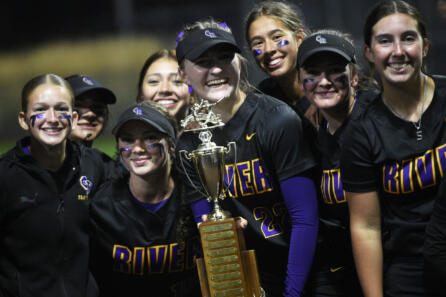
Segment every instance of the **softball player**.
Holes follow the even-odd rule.
[[[299,86],[297,66],[299,61],[297,55],[301,42],[308,32],[299,8],[293,4],[282,1],[262,1],[254,6],[245,19],[245,39],[257,64],[269,77],[261,81],[258,86],[258,90],[266,94],[282,100],[291,106],[299,115],[302,121],[304,132],[304,138],[309,142],[313,142],[316,137],[316,132],[315,128],[319,127],[319,114],[315,106],[311,104],[305,96],[303,91]]]
[[[321,168],[319,210],[320,223],[319,228],[318,244],[309,283],[307,287],[307,296],[361,296],[361,291],[354,267],[349,228],[349,216],[347,202],[342,185],[340,170],[340,151],[344,141],[346,129],[351,119],[358,116],[365,106],[367,101],[376,93],[357,92],[359,85],[359,71],[356,62],[354,44],[349,36],[338,31],[330,30],[319,30],[306,37],[300,45],[298,56],[300,85],[309,101],[319,108],[323,118],[318,133],[317,141],[321,159]],[[361,100],[356,101],[361,94]]]
[[[145,62],[139,74],[137,102],[146,101],[153,101],[158,103],[168,110],[170,114],[174,116],[179,121],[185,117],[193,99],[186,84],[179,78],[177,61],[175,51],[173,50],[162,49],[149,56]]]
[[[186,27],[180,35],[176,51],[181,73],[187,83],[192,86],[198,96],[216,104],[212,108],[213,112],[220,114],[225,125],[222,129],[213,129],[213,141],[218,145],[225,145],[231,141],[235,141],[237,146],[237,157],[236,164],[226,164],[226,182],[233,181],[229,186],[229,192],[221,207],[231,212],[232,216],[242,216],[248,223],[245,232],[247,247],[256,250],[262,286],[268,296],[300,296],[311,264],[315,246],[317,231],[317,205],[314,184],[308,176],[315,163],[305,144],[302,140],[301,120],[288,105],[269,96],[247,92],[242,89],[240,77],[242,68],[240,50],[226,24],[208,20]],[[206,205],[204,198],[188,183],[186,187],[187,199],[192,205],[197,217],[207,212],[201,208],[202,203]],[[186,132],[181,135],[177,149],[189,151],[195,150],[200,142],[196,134]],[[199,180],[191,163],[185,162],[186,171],[196,186],[200,187]]]
[[[72,132],[70,136],[70,140],[78,141],[86,146],[91,147],[95,139],[101,135],[108,121],[108,117],[109,113],[107,105],[116,103],[116,97],[112,91],[102,86],[99,82],[88,76],[75,74],[66,78],[72,88],[75,97],[74,108],[79,116],[78,125]]]
[[[198,231],[191,211],[184,203],[184,193],[181,182],[175,177],[173,165],[174,145],[176,134],[173,119],[168,119],[168,112],[151,102],[144,102],[131,106],[122,113],[113,129],[122,162],[129,170],[127,175],[114,179],[103,185],[93,199],[91,214],[92,270],[100,288],[101,296],[157,296],[161,297],[200,296],[200,291],[195,263],[195,258],[199,255],[200,249]]]
[[[359,119],[349,126],[348,138],[342,148],[341,161],[341,171],[349,205],[353,250],[359,278],[365,296],[443,296],[444,292],[434,292],[423,282],[425,272],[422,254],[426,227],[431,215],[435,199],[443,196],[444,150],[446,142],[445,124],[446,110],[445,79],[425,74],[422,70],[423,61],[428,52],[429,46],[424,23],[416,9],[403,1],[387,1],[378,4],[368,16],[364,27],[365,55],[382,81],[382,92],[368,107]]]
[[[0,158],[0,249],[3,253],[0,257],[0,296],[52,296],[56,297],[65,296],[76,297],[97,296],[97,288],[88,268],[89,252],[88,226],[89,222],[89,200],[100,184],[104,182],[107,175],[103,165],[107,158],[95,150],[71,142],[68,137],[77,120],[77,115],[73,110],[73,93],[68,83],[59,76],[52,74],[45,74],[34,78],[25,85],[22,92],[22,110],[19,114],[19,122],[22,128],[29,132],[29,136],[18,141],[16,146]]]

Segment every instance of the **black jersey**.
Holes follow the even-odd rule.
[[[313,153],[316,157],[318,152],[316,143],[317,135],[317,130],[307,117],[305,117],[305,114],[311,105],[310,101],[304,96],[300,98],[297,98],[296,103],[294,106],[290,104],[288,105],[298,114],[302,121],[303,137],[304,141],[308,142]],[[260,82],[258,86],[258,90],[267,95],[271,96],[287,103],[288,101],[285,94],[278,84],[276,80],[270,77]]]
[[[428,273],[427,278],[432,286],[441,289],[443,293],[446,288],[446,284],[444,280],[446,279],[446,195],[441,195],[436,201],[431,219],[426,229],[426,238],[424,246],[425,266]],[[446,187],[446,183],[444,183],[440,186]]]
[[[89,250],[88,228],[89,224],[89,200],[99,186],[107,178],[103,164],[109,158],[95,150],[77,145],[67,140],[67,156],[61,168],[55,173],[43,169],[29,153],[28,147],[30,139],[26,138],[18,142],[16,146],[0,158],[0,248],[2,255],[0,259],[0,296],[18,296],[81,297],[97,295],[97,288],[88,268]]]
[[[198,231],[190,209],[181,202],[181,195],[177,188],[162,207],[155,212],[146,209],[138,203],[129,190],[127,182],[128,177],[111,181],[104,185],[93,198],[91,210],[91,267],[100,289],[101,296],[131,296],[184,297],[201,296],[195,262],[196,257],[200,255],[200,249]]]
[[[326,122],[323,122],[318,132],[318,145],[320,152],[320,164],[321,172],[319,202],[319,228],[317,252],[315,258],[315,262],[319,265],[328,265],[332,267],[344,266],[351,259],[351,251],[348,224],[348,219],[349,215],[347,202],[341,180],[340,165],[340,140],[345,129],[345,123],[332,135],[326,130]]]
[[[278,84],[276,80],[270,77],[265,79],[260,82],[258,86],[258,90],[265,94],[270,96],[281,100],[287,102],[285,94]],[[304,120],[304,115],[307,110],[311,104],[309,100],[304,96],[300,98],[297,98],[296,102],[296,106],[291,106],[299,115]],[[302,124],[305,125],[305,122]]]
[[[241,216],[249,222],[245,233],[247,248],[256,250],[260,273],[267,270],[283,279],[286,269],[290,230],[279,182],[304,173],[315,166],[315,162],[306,143],[302,141],[302,131],[300,119],[290,107],[281,101],[265,95],[249,93],[244,102],[231,120],[221,129],[212,130],[213,140],[216,144],[224,146],[231,141],[235,141],[237,146],[236,159],[236,164],[226,163],[226,182],[233,180],[229,187],[229,192],[221,204],[222,208],[231,212],[232,216]],[[200,141],[197,134],[186,132],[181,135],[176,149],[190,152],[197,148]],[[191,202],[204,198],[201,194],[187,183],[187,198]],[[197,187],[200,187],[196,173],[190,162],[185,162],[186,171]]]
[[[383,248],[385,257],[421,255],[426,225],[431,215],[434,201],[438,197],[445,195],[440,186],[444,182],[443,175],[446,169],[446,132],[445,128],[446,108],[446,79],[434,76],[435,86],[435,91],[433,99],[429,107],[422,115],[421,126],[423,136],[422,140],[417,140],[416,130],[412,122],[406,121],[394,115],[384,104],[381,97],[374,100],[360,118],[349,126],[348,138],[343,146],[341,161],[343,184],[346,190],[352,192],[362,192],[377,191],[379,196],[382,215]]]
[[[359,92],[356,101],[355,99],[353,110],[349,116],[333,135],[327,131],[327,122],[323,121],[317,135],[317,143],[320,154],[320,166],[321,171],[319,201],[319,223],[318,246],[315,261],[318,265],[328,265],[331,267],[338,267],[346,265],[353,265],[349,227],[349,212],[346,198],[342,183],[340,164],[341,146],[343,145],[346,134],[347,127],[354,119],[358,118],[377,93],[373,91]]]

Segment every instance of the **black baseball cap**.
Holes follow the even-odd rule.
[[[193,61],[200,57],[203,53],[212,47],[219,45],[227,45],[233,49],[236,52],[240,53],[241,51],[236,42],[232,34],[222,29],[214,28],[207,28],[193,31],[186,36],[183,40],[179,41],[176,50],[176,54],[179,65],[185,58],[189,60]]]
[[[351,43],[345,39],[336,35],[323,33],[309,36],[304,39],[299,47],[298,52],[298,64],[301,68],[307,60],[313,55],[320,52],[332,52],[337,54],[341,56],[349,62],[356,62],[355,55],[355,50]]]
[[[120,116],[117,122],[112,130],[113,135],[117,137],[120,129],[125,123],[131,120],[139,120],[144,122],[152,126],[158,130],[158,131],[167,135],[174,140],[176,139],[175,135],[176,135],[174,126],[171,123],[164,115],[154,108],[147,105],[143,103],[138,103],[132,105],[123,112]]]
[[[99,101],[103,102],[107,104],[114,104],[116,101],[116,97],[112,91],[104,87],[97,81],[86,75],[82,75],[76,74],[65,78],[65,80],[69,83],[73,90],[74,95],[76,100],[79,96],[84,94],[88,92],[93,92],[98,95],[93,97]]]

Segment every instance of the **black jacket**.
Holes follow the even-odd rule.
[[[30,141],[26,138],[18,142],[16,146],[0,157],[0,296],[10,296],[81,297],[97,295],[97,287],[88,269],[89,255],[89,240],[88,236],[89,216],[89,198],[108,175],[103,163],[108,163],[110,159],[98,151],[68,141],[67,150],[67,157],[61,169],[57,173],[52,173],[40,167],[31,155],[25,153],[24,149]]]

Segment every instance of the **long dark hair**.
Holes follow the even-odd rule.
[[[309,33],[304,21],[303,14],[300,9],[296,5],[283,1],[265,1],[259,3],[254,6],[245,19],[244,25],[245,33],[245,40],[249,45],[249,28],[252,23],[258,18],[262,16],[267,16],[272,17],[278,20],[293,33],[297,34],[299,30],[303,30],[305,34]]]
[[[174,61],[177,61],[175,50],[161,49],[148,57],[140,71],[138,83],[137,88],[138,92],[137,96],[136,101],[139,102],[143,101],[142,94],[142,87],[144,80],[145,75],[148,69],[153,63],[162,58],[166,58],[170,59]]]
[[[363,29],[363,34],[364,42],[367,47],[371,48],[371,42],[373,31],[373,27],[383,18],[390,15],[397,14],[403,14],[408,16],[415,20],[417,24],[417,28],[423,39],[423,44],[428,40],[427,33],[426,25],[424,20],[421,15],[416,8],[404,1],[400,0],[393,0],[391,1],[384,1],[377,4],[371,11],[367,17]],[[377,86],[379,85],[374,78],[375,71],[373,64],[369,62],[370,70],[370,77],[368,78],[371,83]],[[423,58],[422,65],[422,69],[425,73],[426,69],[426,62]]]

